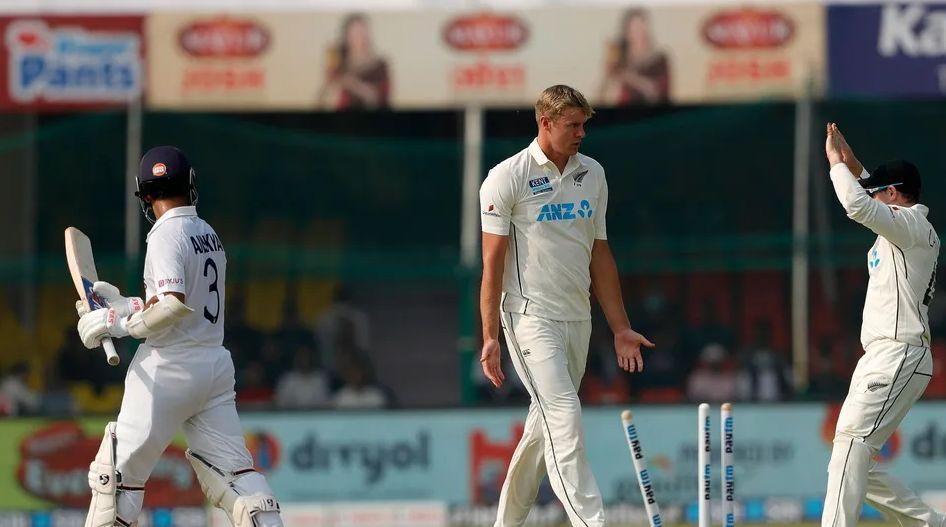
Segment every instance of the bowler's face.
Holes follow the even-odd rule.
[[[548,129],[553,149],[558,153],[571,156],[576,154],[579,150],[582,140],[585,135],[584,123],[588,120],[583,111],[579,108],[568,108],[561,116],[553,120],[548,120]]]

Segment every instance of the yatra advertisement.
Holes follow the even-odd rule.
[[[824,7],[813,4],[780,4],[767,7],[662,6],[626,9],[604,6],[587,9],[567,6],[523,10],[477,11],[440,10],[373,12],[314,12],[230,15],[160,12],[147,18],[149,57],[149,103],[158,108],[291,110],[312,109],[327,110],[450,108],[473,104],[495,107],[531,107],[541,89],[562,82],[580,89],[594,104],[609,106],[656,103],[722,101],[795,96],[805,89],[810,78],[817,90],[824,80]]]
[[[829,38],[829,66],[830,92],[835,95],[904,96],[941,96],[946,93],[946,5],[934,3],[911,2],[864,5],[833,5],[828,8]]]
[[[3,38],[3,52],[0,56],[0,109],[66,110],[127,103],[141,95],[144,83],[144,57],[145,47],[142,36],[142,18],[124,16],[76,17],[62,16],[35,16],[37,17],[0,18],[0,32]]]

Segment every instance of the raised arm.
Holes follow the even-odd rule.
[[[831,167],[830,176],[835,192],[849,218],[863,225],[903,249],[914,244],[915,220],[911,215],[897,212],[898,208],[871,198],[860,184],[855,174],[863,178],[869,176],[856,157],[835,123],[827,123],[826,154]]]

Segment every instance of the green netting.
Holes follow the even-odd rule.
[[[351,279],[449,278],[456,273],[460,221],[462,138],[453,113],[423,116],[388,113],[358,117],[359,134],[345,115],[295,116],[289,125],[284,116],[161,113],[144,115],[143,144],[177,144],[188,152],[198,170],[202,214],[214,224],[237,261],[232,273],[339,276]],[[794,243],[791,233],[794,130],[794,104],[767,104],[679,108],[648,112],[602,111],[591,123],[583,150],[606,166],[610,184],[609,236],[623,271],[787,269]],[[13,284],[28,276],[39,281],[63,280],[61,228],[75,224],[91,235],[101,265],[123,268],[123,207],[126,122],[123,111],[40,119],[35,130],[0,138],[0,153],[33,148],[37,174],[36,255],[0,258],[0,281]],[[825,119],[839,120],[868,167],[898,155],[916,160],[925,176],[924,200],[936,214],[944,195],[940,177],[946,162],[939,154],[946,105],[936,102],[852,102],[816,104],[811,156],[813,178],[825,178],[821,149],[821,124]],[[812,250],[825,251],[824,264],[840,266],[858,265],[870,235],[843,217],[828,186],[819,198],[813,194],[812,209],[826,208],[827,230],[812,217]],[[520,132],[485,139],[484,168],[525,147],[533,134],[530,112],[488,112],[487,129],[510,128]]]

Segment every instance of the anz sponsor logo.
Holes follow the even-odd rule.
[[[593,214],[593,210],[588,200],[581,200],[580,204],[570,203],[551,203],[543,205],[536,220],[538,222],[544,222],[583,219],[591,219]]]

